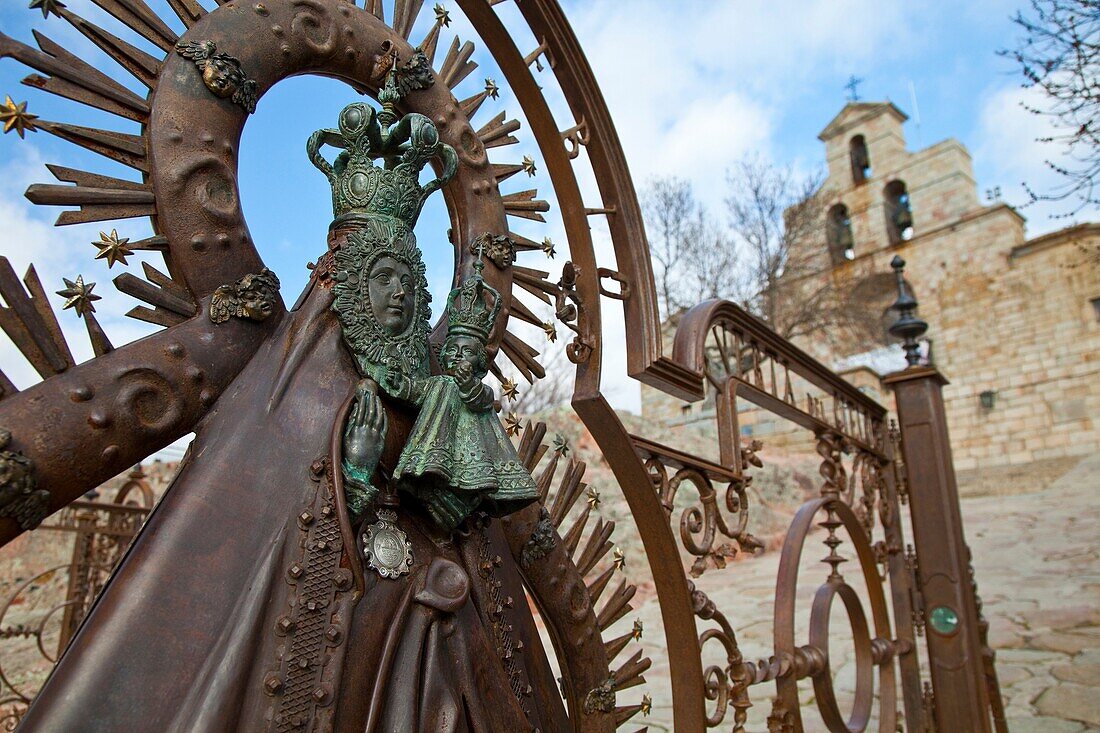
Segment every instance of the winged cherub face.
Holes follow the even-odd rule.
[[[220,98],[229,98],[235,93],[245,78],[238,63],[233,59],[223,54],[217,54],[204,61],[202,70],[203,80],[208,89]]]

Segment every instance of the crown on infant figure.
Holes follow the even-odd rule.
[[[479,339],[486,344],[501,307],[500,293],[487,283],[480,274],[484,266],[479,254],[479,258],[475,265],[475,274],[465,280],[449,294],[447,303],[448,321],[448,336],[459,335],[468,335]]]
[[[408,92],[430,86],[434,81],[427,61],[419,51],[403,68],[397,64],[396,54],[386,57],[390,63],[385,85],[378,93],[384,108],[380,111],[362,102],[351,103],[340,112],[337,129],[324,129],[314,132],[307,143],[307,152],[314,165],[326,175],[332,187],[333,211],[337,221],[360,218],[387,218],[402,223],[411,231],[427,197],[451,179],[457,170],[457,155],[452,147],[440,141],[438,130],[428,117],[413,112],[398,118],[395,106]],[[421,171],[433,157],[442,161],[442,174],[422,186],[418,181]],[[320,150],[325,144],[342,150],[331,164],[322,156]]]

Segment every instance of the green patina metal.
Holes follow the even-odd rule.
[[[430,300],[423,261],[413,230],[425,200],[455,174],[458,160],[453,149],[441,141],[432,120],[416,113],[397,118],[395,106],[406,92],[426,84],[413,61],[401,67],[393,60],[381,98],[381,112],[362,102],[349,105],[340,113],[338,129],[317,130],[306,143],[309,157],[332,183],[334,226],[350,230],[332,257],[333,305],[346,344],[366,382],[360,385],[345,431],[344,477],[348,508],[360,516],[385,492],[371,484],[386,429],[384,411],[376,405],[378,391],[421,409],[393,474],[392,486],[416,498],[441,527],[452,531],[477,509],[496,515],[508,514],[538,499],[538,490],[493,410],[495,395],[482,381],[487,372],[486,344],[502,305],[500,294],[482,279],[480,258],[474,275],[451,292],[447,304],[448,334],[439,356],[445,373],[431,376],[429,352]],[[442,174],[422,186],[418,178],[432,158],[442,161]],[[331,165],[320,153],[323,144],[342,149]]]

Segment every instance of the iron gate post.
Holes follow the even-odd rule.
[[[934,696],[934,715],[939,731],[991,732],[990,709],[982,657],[978,612],[969,574],[969,553],[966,545],[956,480],[950,448],[942,388],[948,382],[934,367],[912,366],[883,379],[895,392],[904,460],[908,477],[909,502],[917,560],[919,588],[923,597],[930,672]]]

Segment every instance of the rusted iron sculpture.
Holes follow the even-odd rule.
[[[130,315],[166,327],[147,339],[115,349],[94,318],[92,284],[74,279],[63,297],[85,321],[97,359],[76,365],[33,267],[20,284],[8,261],[0,259],[0,324],[46,381],[21,393],[1,374],[0,426],[8,431],[0,506],[0,541],[7,541],[125,467],[195,429],[191,455],[25,718],[26,730],[613,730],[650,706],[636,690],[649,663],[640,650],[618,663],[642,628],[606,641],[601,636],[630,610],[633,585],[610,582],[626,560],[610,541],[615,525],[594,514],[599,501],[565,444],[544,445],[545,428],[508,415],[504,429],[520,438],[515,458],[534,479],[538,502],[501,505],[477,481],[470,506],[449,516],[393,477],[418,417],[412,386],[444,377],[435,353],[449,329],[429,329],[418,249],[409,226],[425,196],[441,187],[452,217],[456,288],[466,281],[496,296],[489,322],[473,330],[506,397],[517,390],[496,364],[506,358],[531,382],[544,376],[537,350],[517,337],[512,323],[532,323],[554,340],[557,329],[517,297],[520,290],[550,306],[574,336],[567,353],[576,370],[572,406],[598,443],[626,499],[656,586],[669,658],[676,730],[693,732],[730,724],[741,732],[758,685],[775,682],[769,729],[801,731],[798,684],[813,684],[823,720],[831,730],[863,730],[877,694],[879,730],[894,731],[902,703],[907,730],[928,731],[964,713],[978,731],[991,729],[970,623],[977,624],[969,576],[953,577],[950,603],[966,633],[960,662],[971,684],[945,702],[944,678],[926,695],[915,646],[918,632],[944,634],[922,594],[936,580],[923,569],[936,557],[957,575],[962,550],[957,498],[911,464],[927,459],[951,469],[945,430],[926,435],[900,414],[906,464],[899,464],[882,407],[732,303],[705,302],[682,317],[670,355],[663,352],[652,270],[639,206],[614,127],[585,57],[555,0],[525,0],[517,6],[538,46],[523,54],[488,1],[456,0],[517,97],[541,152],[566,229],[570,258],[558,283],[517,261],[526,252],[556,250],[509,230],[508,216],[540,221],[550,205],[531,190],[502,194],[501,185],[536,163],[490,164],[486,149],[513,144],[519,123],[499,114],[477,129],[471,121],[500,90],[496,80],[460,102],[452,92],[474,71],[473,44],[455,39],[437,65],[437,48],[451,17],[441,5],[427,34],[415,47],[408,41],[423,0],[364,0],[219,0],[212,10],[193,0],[167,0],[185,30],[181,36],[141,0],[101,0],[100,7],[161,51],[150,56],[53,0],[34,0],[31,6],[71,24],[150,91],[143,98],[37,33],[38,50],[0,33],[0,53],[38,70],[26,83],[141,124],[137,135],[42,120],[9,98],[1,112],[6,131],[46,131],[136,170],[139,182],[51,165],[61,185],[33,185],[26,194],[36,204],[69,206],[57,224],[152,216],[156,235],[141,242],[103,233],[98,255],[113,265],[137,250],[163,251],[168,273],[145,264],[145,279],[122,273],[115,287],[143,301]],[[351,105],[336,128],[313,135],[309,155],[332,182],[336,220],[298,308],[286,311],[244,222],[237,189],[237,144],[257,100],[279,80],[301,72],[334,76],[375,97],[383,106]],[[824,485],[798,513],[784,543],[776,593],[774,655],[755,662],[743,658],[731,619],[688,579],[679,548],[696,557],[691,573],[715,572],[729,555],[759,544],[748,531],[748,485],[760,445],[742,443],[735,409],[741,397],[816,434]],[[686,401],[717,395],[720,459],[710,462],[627,432],[601,393],[602,297],[621,301],[626,319],[629,376]],[[848,612],[856,648],[856,704],[846,720],[834,700],[827,638],[830,607],[839,600]],[[812,524],[826,529],[828,574],[811,607],[809,640],[794,639],[796,565]],[[905,551],[899,502],[907,495],[915,523],[932,521],[931,495],[953,516],[954,545],[939,548],[936,535],[918,537],[914,556]],[[437,399],[460,411],[492,401],[453,353],[445,359],[461,401]],[[387,286],[371,293],[369,253],[387,250],[386,275],[414,293],[410,310]],[[532,69],[552,72],[573,118],[558,124]],[[846,536],[867,586],[870,615],[840,569]],[[584,148],[603,201],[586,206],[574,170]],[[606,217],[615,263],[598,262],[587,220]],[[700,501],[681,513],[678,542],[672,498],[684,484],[696,487]],[[410,172],[433,159],[442,175],[423,187]],[[544,649],[525,597],[530,597],[554,644]],[[703,668],[703,650],[718,645],[727,663]],[[935,391],[908,369],[898,381]],[[325,144],[344,149],[332,164],[319,153]],[[396,192],[381,208],[372,202],[380,187]],[[930,442],[933,456],[911,451],[914,442]],[[550,671],[549,653],[559,661],[560,687]]]

